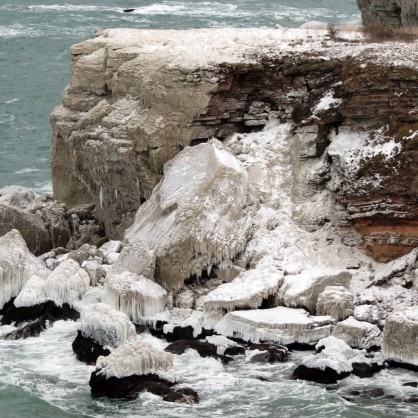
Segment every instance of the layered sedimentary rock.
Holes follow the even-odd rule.
[[[134,214],[143,201],[148,199],[161,178],[164,164],[185,147],[216,137],[221,140],[233,133],[259,130],[272,118],[282,122],[294,121],[293,142],[302,160],[319,158],[331,142],[348,144],[346,151],[335,145],[328,154],[328,171],[319,175],[313,188],[327,187],[348,210],[349,217],[342,226],[347,232],[353,225],[363,238],[362,248],[377,260],[384,262],[407,253],[418,244],[417,178],[418,92],[415,85],[418,73],[415,67],[417,52],[414,45],[391,45],[389,55],[385,45],[371,45],[331,42],[320,32],[309,38],[305,32],[287,29],[267,30],[237,30],[163,31],[105,30],[100,36],[72,47],[73,77],[63,96],[63,106],[56,108],[51,118],[53,128],[52,169],[55,197],[72,206],[87,202],[96,203],[99,218],[104,222],[108,237],[121,237],[124,229],[133,222]],[[364,155],[359,150],[369,139],[372,151]],[[356,160],[354,165],[345,164],[350,159]]]
[[[418,0],[357,0],[357,3],[361,11],[363,23],[366,26],[379,24],[383,25],[387,25],[398,28],[399,27],[418,27]]]

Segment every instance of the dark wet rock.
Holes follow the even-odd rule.
[[[78,331],[78,334],[72,345],[73,350],[78,360],[86,363],[93,366],[96,362],[99,356],[107,356],[110,354],[110,350],[102,347],[98,342],[91,338],[82,335],[81,331]]]
[[[193,349],[197,351],[201,357],[212,357],[218,359],[220,359],[223,363],[227,363],[233,360],[232,358],[225,355],[219,355],[217,352],[217,346],[213,344],[206,342],[191,340],[178,340],[166,347],[165,351],[175,354],[180,355],[184,353],[188,349]]]
[[[384,364],[380,364],[373,362],[374,363],[357,362],[353,362],[352,365],[353,369],[352,373],[361,378],[371,377],[376,373],[380,371],[385,368]]]
[[[134,324],[135,328],[137,334],[147,333],[148,331],[148,327],[146,325],[138,324]]]
[[[206,338],[208,336],[213,336],[213,330],[207,330],[203,328],[201,334],[197,335],[197,337],[194,336],[194,330],[192,326],[188,326],[184,327],[178,326],[173,327],[173,332],[164,333],[163,329],[167,322],[163,321],[157,321],[154,327],[150,327],[149,330],[152,335],[156,337],[165,339],[169,342],[174,342],[180,340],[197,340]]]
[[[414,396],[411,396],[405,399],[406,402],[409,403],[418,403],[418,396],[416,395],[412,395]]]
[[[271,380],[262,376],[256,376],[253,378],[263,382],[272,382]]]
[[[245,355],[245,348],[242,346],[232,346],[225,349],[224,355],[228,356]]]
[[[405,387],[410,387],[417,388],[418,386],[418,382],[407,382],[401,385]]]
[[[255,355],[251,358],[251,362],[263,362],[268,363],[283,362],[287,361],[288,357],[288,351],[285,347],[281,348],[275,347],[273,347],[263,352]]]
[[[47,301],[47,302],[28,307],[17,307],[12,303],[5,312],[1,320],[1,325],[9,325],[13,323],[18,325],[24,322],[38,320],[36,319],[43,318],[53,322],[59,320],[77,320],[79,317],[79,312],[66,303],[61,306],[57,306],[53,301]]]
[[[172,391],[163,397],[163,400],[168,402],[181,403],[197,404],[199,401],[199,396],[197,392],[190,388],[182,388],[175,391],[172,390]]]
[[[6,340],[14,340],[23,339],[31,337],[39,337],[40,333],[48,328],[49,321],[43,318],[42,318],[21,327],[7,334],[3,338]]]
[[[124,14],[125,13],[129,13],[134,11],[136,9],[134,8],[126,8],[128,9],[123,9]]]
[[[95,371],[91,375],[89,384],[90,384],[92,396],[97,397],[119,398],[132,399],[137,398],[140,393],[146,391],[161,396],[165,396],[172,392],[171,386],[173,386],[173,383],[160,378],[155,374],[141,375],[133,375],[121,378],[114,377],[106,378],[106,376]]]
[[[340,381],[351,374],[348,372],[343,372],[339,373],[335,370],[327,366],[323,369],[317,368],[311,368],[304,365],[300,365],[293,371],[293,377],[296,379],[311,381],[319,383],[328,384],[335,384],[339,379]]]

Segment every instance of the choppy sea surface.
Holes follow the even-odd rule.
[[[374,417],[385,418],[418,417],[418,405],[405,402],[417,389],[402,387],[403,382],[418,380],[417,373],[395,370],[385,371],[370,379],[348,378],[342,383],[330,387],[290,380],[291,372],[302,353],[295,353],[290,363],[275,365],[252,364],[246,356],[225,367],[213,359],[202,359],[192,351],[175,358],[179,381],[198,390],[202,402],[196,406],[169,404],[150,394],[145,394],[135,401],[113,401],[90,398],[88,381],[92,368],[77,361],[72,353],[71,344],[76,335],[76,323],[60,321],[38,338],[16,341],[0,341],[0,417],[185,417],[272,417],[359,418]],[[60,104],[60,94],[70,78],[69,45],[94,36],[95,29],[108,27],[175,28],[273,26],[278,23],[285,26],[298,26],[306,21],[317,20],[338,23],[360,19],[355,0],[235,0],[219,1],[75,0],[70,2],[15,0],[0,0],[0,188],[10,184],[26,185],[40,192],[50,190],[49,156],[50,136],[49,116],[54,106]],[[351,403],[344,399],[349,390],[383,387],[389,398]],[[163,341],[146,336],[156,346],[164,347]],[[134,13],[124,13],[123,8],[136,8]],[[257,380],[260,376],[271,380],[267,383]]]

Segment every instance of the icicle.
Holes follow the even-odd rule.
[[[100,205],[101,209],[103,209],[104,193],[103,188],[101,185],[99,193],[99,197]]]

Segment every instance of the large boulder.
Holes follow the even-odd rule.
[[[45,279],[50,272],[46,267],[43,262],[30,253],[25,241],[20,233],[16,230],[13,230],[0,237],[0,309],[2,309],[7,302],[18,295],[26,281],[33,275],[37,275]]]
[[[386,320],[384,331],[383,348],[383,353],[386,360],[405,366],[412,366],[418,369],[418,306],[408,307],[399,308],[392,313]]]
[[[111,351],[136,337],[135,327],[124,313],[113,309],[108,304],[98,303],[88,306],[82,310],[80,317],[80,328],[77,336],[72,345],[74,351],[78,359],[89,364],[94,364],[99,356],[109,355]]]
[[[226,315],[216,324],[215,329],[216,332],[230,338],[237,338],[247,341],[255,342],[264,341],[270,341],[285,345],[290,345],[295,343],[305,345],[311,345],[316,343],[321,339],[330,336],[332,331],[335,320],[329,316],[323,316],[319,317],[311,316],[303,309],[294,309],[283,307],[277,307],[272,309],[237,311],[231,312]]]
[[[160,312],[164,311],[167,300],[167,292],[159,285],[143,276],[132,273],[126,271],[120,274],[107,277],[104,288],[104,292],[101,300],[114,308],[125,313],[135,322],[141,322],[143,318],[152,316]]]
[[[327,286],[323,292],[318,295],[316,310],[317,315],[329,315],[333,317],[338,321],[344,320],[353,314],[353,305],[354,295],[348,291],[344,286]]]
[[[154,190],[149,200],[139,208],[134,224],[126,233],[125,237],[128,243],[146,241],[156,257],[155,279],[166,289],[178,290],[187,278],[193,275],[201,276],[203,270],[215,266],[224,261],[228,261],[243,250],[249,236],[251,224],[249,201],[249,184],[247,174],[235,157],[211,143],[186,148],[168,163],[164,166],[164,177]],[[131,257],[136,257],[136,253],[132,250]],[[123,249],[120,257],[124,257]]]
[[[240,273],[232,282],[223,284],[207,294],[204,300],[204,311],[207,312],[219,310],[232,311],[238,309],[256,309],[262,306],[263,301],[276,294],[277,290],[283,281],[283,273],[273,268],[257,268]]]
[[[283,296],[285,306],[289,307],[302,308],[307,309],[310,313],[315,314],[319,295],[329,286],[342,286],[348,289],[352,276],[348,270],[339,270],[312,268],[297,275],[285,277],[285,281],[280,291]]]
[[[382,333],[378,327],[368,322],[359,321],[352,317],[350,317],[345,320],[338,323],[334,330],[332,335],[346,342],[350,347],[362,349],[368,349],[380,347],[382,343]]]
[[[90,382],[91,392],[93,396],[115,398],[127,398],[131,399],[135,398],[143,391],[148,391],[159,395],[166,396],[172,392],[171,388],[175,381],[172,355],[154,348],[148,344],[138,341],[134,341],[125,344],[115,350],[108,356],[98,358],[95,371],[91,375]]]

